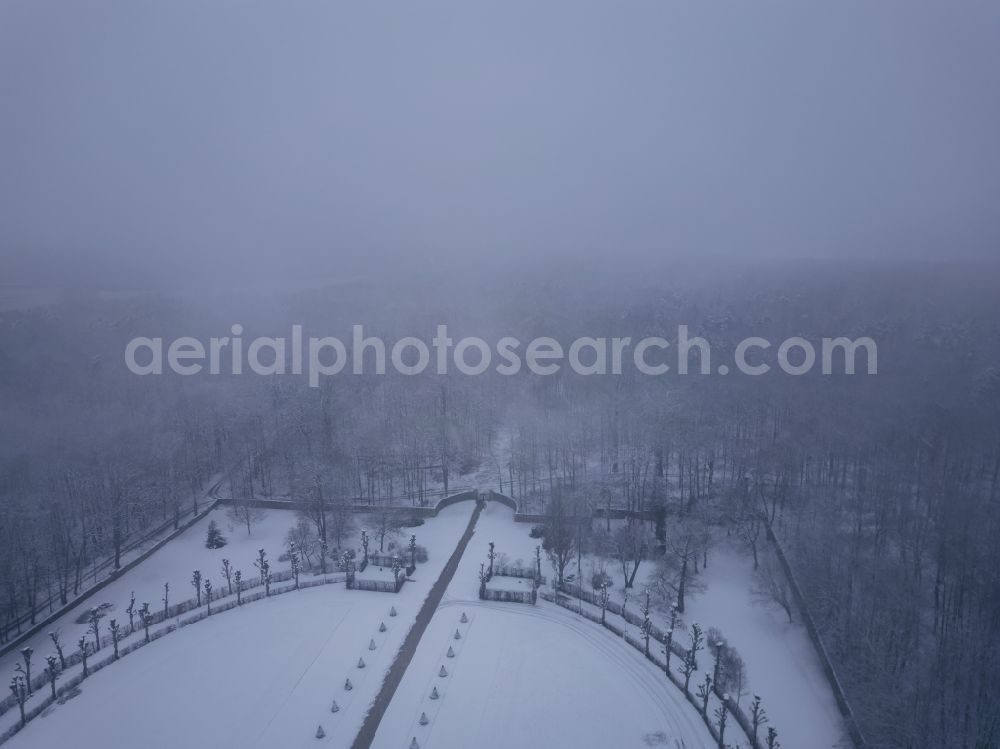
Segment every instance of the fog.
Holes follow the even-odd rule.
[[[1000,5],[990,2],[658,2],[320,3],[201,2],[71,3],[7,0],[0,10],[0,280],[7,284],[182,288],[192,284],[255,284],[377,274],[387,269],[502,268],[661,261],[679,258],[894,257],[944,258],[995,254],[1000,234]]]
[[[487,0],[347,3],[330,0],[0,0],[0,679],[0,743],[18,747],[330,746],[440,749],[670,747],[958,749],[1000,746],[1000,26],[1000,2],[908,0]]]

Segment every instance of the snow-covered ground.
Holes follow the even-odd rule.
[[[494,576],[486,585],[487,589],[498,591],[506,591],[529,592],[533,589],[533,581],[528,578],[521,578],[506,576]]]
[[[705,633],[711,628],[718,629],[745,662],[747,679],[746,694],[739,703],[746,709],[753,695],[760,695],[771,724],[779,731],[782,745],[827,749],[852,745],[817,656],[803,625],[797,621],[790,625],[783,611],[755,597],[752,557],[732,541],[721,539],[708,553],[708,566],[699,573],[686,598],[685,612],[680,619],[682,630],[697,622]],[[646,560],[640,567],[627,605],[633,613],[640,613],[642,592],[655,571],[655,563]],[[623,574],[620,565],[606,560],[604,568],[612,580],[611,598],[621,604],[624,596]],[[597,566],[597,560],[584,554],[582,566],[584,588],[589,590],[591,577]],[[668,618],[660,611],[653,615],[654,623],[665,629]],[[684,630],[677,635],[679,643],[687,647],[688,634]],[[577,574],[577,565],[575,557],[567,569],[567,573]],[[701,677],[700,672],[691,682],[696,685]],[[612,529],[621,521],[611,521]],[[705,654],[706,664],[712,656]]]
[[[391,568],[385,567],[380,567],[373,565],[368,565],[364,571],[356,573],[357,579],[374,580],[388,582],[394,582],[394,574]]]
[[[682,628],[697,622],[703,629],[717,628],[744,659],[747,671],[747,696],[740,700],[745,709],[754,694],[760,694],[771,724],[779,730],[782,745],[825,749],[850,746],[850,741],[817,656],[801,623],[788,624],[785,614],[775,605],[762,603],[754,597],[752,558],[742,550],[723,540],[709,551],[709,566],[700,573],[697,586],[688,594]],[[501,508],[491,506],[490,514],[484,514],[445,600],[474,600],[478,563],[486,558],[488,540],[495,540],[497,553],[505,553],[512,562],[520,558],[527,566],[533,563],[535,546],[541,541],[528,537],[529,524],[497,523]],[[629,596],[629,610],[640,612],[640,596],[650,575],[654,573],[655,564],[648,561],[642,563]],[[604,567],[613,580],[612,597],[619,602],[623,601],[623,575],[620,565],[607,561]],[[581,565],[584,588],[588,588],[596,560],[585,554]],[[493,578],[490,588],[514,590],[513,578]],[[541,571],[550,579],[554,577],[551,565],[543,554]],[[657,626],[666,627],[666,617],[658,612],[653,618]],[[577,574],[577,563],[575,557],[567,568],[567,574]],[[687,632],[678,633],[679,643],[687,645]],[[472,561],[472,573],[462,567]],[[706,666],[711,659],[706,653]]]
[[[232,526],[223,508],[217,508],[143,562],[73,609],[46,630],[59,632],[62,645],[67,654],[75,650],[78,638],[86,633],[89,625],[75,622],[94,607],[108,604],[107,617],[102,622],[102,634],[107,634],[108,619],[113,617],[126,624],[129,618],[126,612],[131,593],[135,594],[137,607],[148,601],[152,610],[157,611],[163,608],[164,583],[170,583],[169,600],[173,604],[195,597],[195,591],[191,583],[192,573],[197,569],[219,589],[224,583],[221,568],[222,559],[229,559],[236,569],[242,569],[244,578],[249,579],[259,575],[253,565],[258,549],[264,548],[275,572],[287,569],[289,564],[279,562],[278,558],[285,548],[284,537],[296,521],[295,513],[287,511],[263,511],[262,520],[252,525],[252,533],[248,536],[245,526]],[[47,633],[43,631],[25,644],[34,648],[36,661],[44,664],[44,656],[54,650]],[[205,545],[208,525],[214,519],[228,542],[222,549],[207,549]],[[21,656],[15,651],[0,658],[0,675],[10,674]]]
[[[697,622],[706,630],[711,627],[718,628],[745,661],[748,679],[748,696],[740,702],[745,709],[754,694],[760,695],[771,722],[779,730],[782,746],[822,749],[852,746],[814,649],[803,626],[798,623],[788,624],[786,615],[776,606],[755,601],[751,591],[753,580],[752,561],[749,556],[730,546],[721,546],[711,553],[708,567],[701,575],[706,589],[688,600],[684,619],[688,622]]]
[[[419,608],[466,527],[474,505],[459,502],[415,530],[419,543],[429,548],[429,562],[419,565],[399,595],[347,590],[343,585],[328,585],[287,594],[232,610],[174,632],[93,675],[81,685],[81,694],[36,719],[9,741],[12,748],[47,749],[54,746],[113,747],[141,744],[148,749],[184,746],[241,747],[349,746]],[[138,585],[142,579],[159,580],[177,563],[191,569],[194,561],[185,551],[202,559],[204,528],[184,534],[126,576],[137,575],[128,583]],[[258,542],[268,538],[281,539],[296,517],[289,511],[272,511],[259,529]],[[16,721],[17,708],[0,717],[0,731]],[[316,741],[316,726],[323,725],[327,738]],[[333,699],[342,707],[338,713],[329,712]],[[385,622],[388,632],[378,633],[380,622]],[[343,690],[348,677],[355,689]],[[356,668],[360,657],[365,660],[365,669]],[[43,645],[36,660],[50,651]],[[272,558],[277,558],[279,546],[275,543]],[[389,617],[392,605],[399,616]],[[373,638],[377,649],[368,650]]]
[[[511,559],[532,560],[538,541],[528,537],[529,525],[513,523],[510,509],[492,502],[478,520],[476,532],[379,728],[373,747],[380,749],[407,747],[415,736],[421,749],[540,747],[572,747],[580,749],[658,745],[691,749],[714,746],[697,713],[643,656],[600,627],[556,606],[540,602],[538,606],[478,602],[478,566],[485,560],[490,540]],[[439,700],[429,699],[434,686],[439,690]],[[427,713],[428,725],[420,726],[421,713]],[[449,646],[455,651],[455,658],[446,657]],[[469,623],[459,621],[464,610]],[[463,639],[453,639],[457,627]],[[442,664],[448,676],[439,676]]]
[[[11,748],[144,746],[148,749],[174,749],[178,746],[260,748],[320,746],[347,746],[353,738],[410,623],[415,604],[404,605],[389,595],[351,591],[324,585],[261,601],[184,628],[116,663],[82,683],[82,694],[31,722],[8,743]],[[323,725],[327,738],[319,743],[314,736],[318,725]],[[402,616],[388,617],[389,608],[394,602]],[[337,714],[329,712],[334,699],[342,708]],[[387,633],[377,632],[381,620],[387,624]],[[358,658],[364,658],[367,668],[357,669]],[[344,690],[345,679],[350,678],[354,689]],[[367,649],[374,638],[377,650]]]
[[[714,744],[697,714],[639,653],[597,626],[557,607],[450,601],[438,610],[379,728],[373,747],[377,749],[408,747],[415,736],[421,749],[509,749],[513,747],[540,747],[588,749],[658,745],[675,749],[707,749]],[[434,701],[429,695],[436,686],[441,697]],[[421,713],[427,713],[428,725],[420,726]],[[460,624],[461,612],[467,612],[468,624]],[[456,627],[462,634],[462,640],[453,640]],[[455,657],[447,658],[448,646],[453,646]],[[439,676],[442,664],[448,675]]]

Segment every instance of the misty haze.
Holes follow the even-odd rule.
[[[5,0],[0,6],[0,671],[0,743],[15,749],[235,748],[398,749],[997,749],[1000,737],[1000,4],[983,0],[441,2]]]

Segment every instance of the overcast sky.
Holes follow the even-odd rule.
[[[996,255],[1000,240],[1000,2],[898,0],[763,1],[502,0],[495,2],[190,1],[2,0],[0,10],[0,283],[103,279],[124,284],[191,277],[264,279],[280,275],[300,278],[369,271],[400,261],[441,266],[453,260],[526,263],[537,259],[668,257],[673,254],[792,256],[907,254],[918,256]]]

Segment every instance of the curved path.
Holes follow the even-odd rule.
[[[382,687],[375,699],[356,738],[352,745],[352,749],[366,749],[371,746],[380,722],[414,655],[421,639],[441,601],[458,567],[466,548],[474,533],[476,524],[483,508],[480,503],[474,511],[464,533],[437,580],[432,587],[386,676]]]

